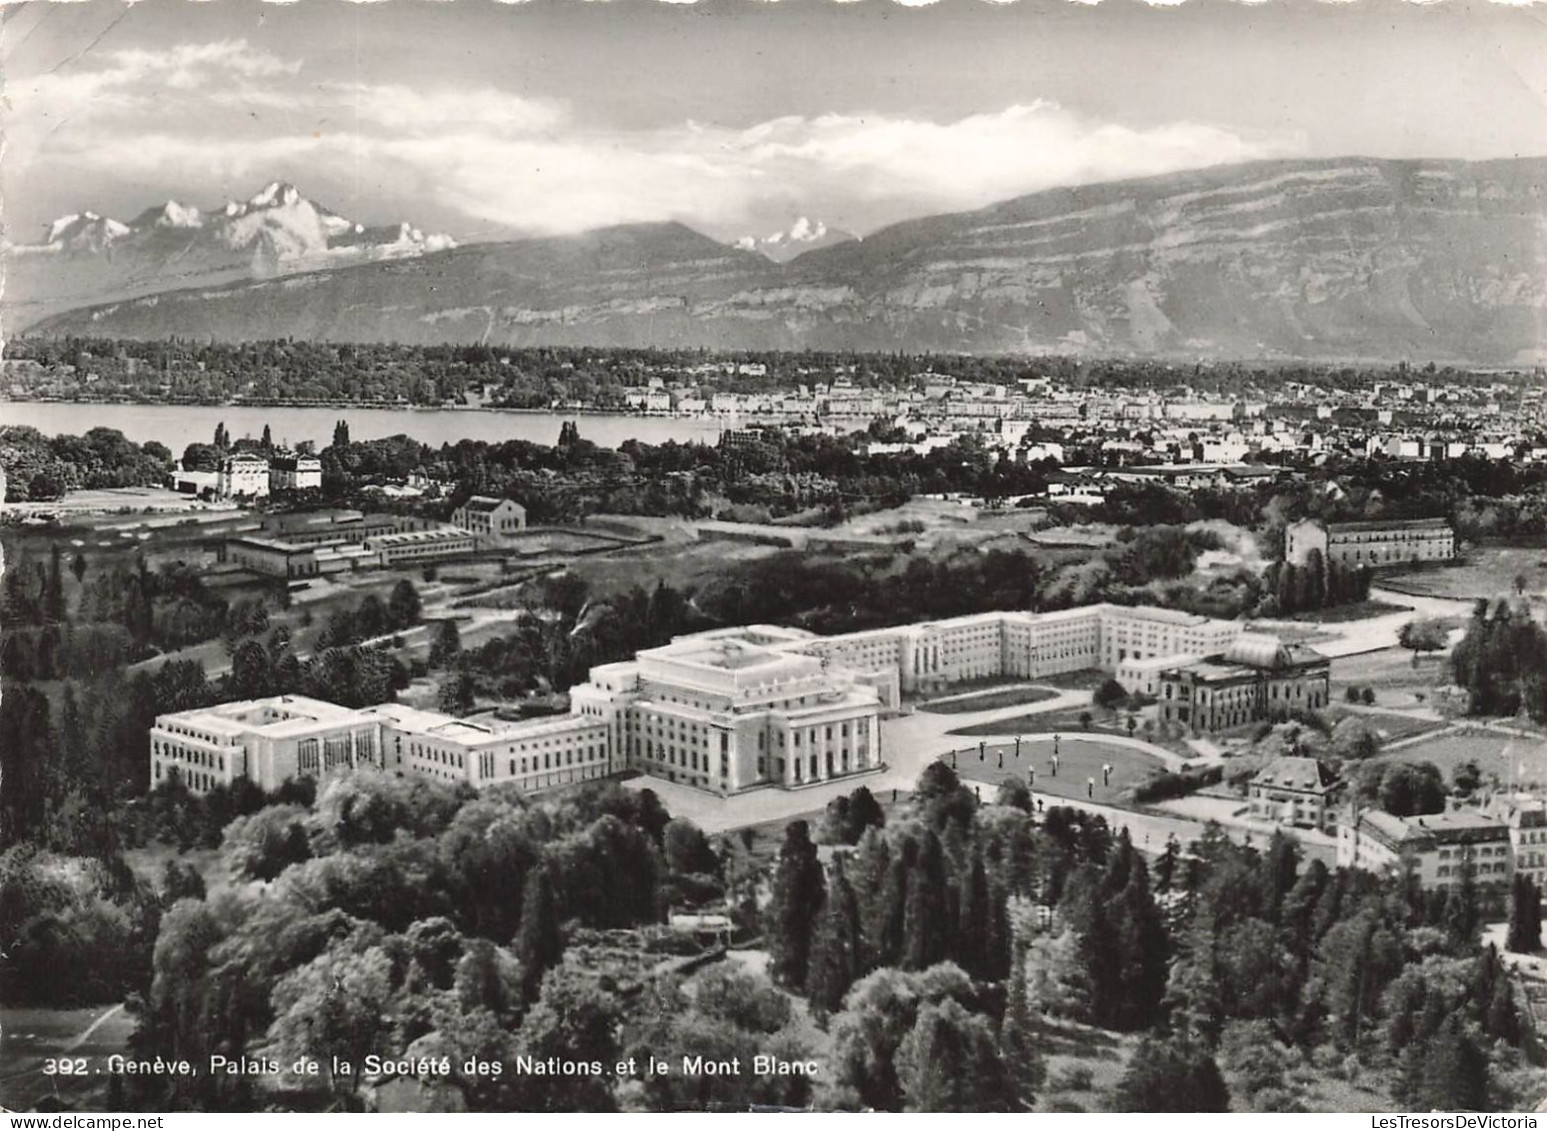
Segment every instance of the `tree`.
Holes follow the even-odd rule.
[[[998,786],[995,797],[995,804],[1017,809],[1026,813],[1031,813],[1034,807],[1033,797],[1026,781],[1017,774],[1006,778]]]
[[[912,1027],[897,1049],[897,1076],[908,1110],[916,1112],[999,1112],[1015,1110],[1008,1075],[989,1024],[981,1014],[969,1012],[960,1002],[949,999],[922,1006]]]
[[[1131,1112],[1224,1112],[1229,1110],[1229,1093],[1217,1064],[1206,1052],[1186,1042],[1149,1036],[1136,1049],[1114,1095],[1117,1110]]]
[[[50,560],[43,592],[43,607],[45,619],[51,623],[60,624],[66,620],[66,611],[62,575],[62,550],[56,542],[51,549]]]
[[[666,826],[663,835],[663,849],[667,865],[673,871],[680,873],[712,874],[718,870],[718,861],[706,837],[696,824],[684,818],[672,819]]]
[[[1427,1043],[1422,1063],[1421,1107],[1428,1110],[1443,1111],[1490,1111],[1489,1094],[1490,1067],[1488,1057],[1460,1017],[1451,1014]]]
[[[232,699],[252,699],[266,697],[274,692],[274,676],[270,654],[258,640],[248,639],[238,645],[232,656],[231,668],[227,678],[227,688]]]
[[[1404,624],[1399,631],[1399,644],[1413,652],[1412,664],[1416,668],[1420,653],[1442,651],[1448,643],[1448,632],[1443,622],[1433,618],[1418,618]]]
[[[543,978],[562,958],[564,945],[559,926],[552,881],[547,867],[539,865],[529,875],[523,900],[521,922],[515,941],[515,950],[522,968],[522,991],[525,1002],[533,1002],[538,996]]]
[[[452,663],[461,652],[460,629],[454,620],[447,619],[440,622],[435,630],[435,634],[429,652],[428,661],[430,668],[443,668]]]
[[[263,427],[260,443],[261,450],[266,453],[272,452],[274,448],[270,425],[266,423]]]
[[[1528,875],[1517,873],[1514,878],[1511,890],[1511,906],[1506,946],[1509,951],[1516,953],[1533,953],[1541,948],[1541,889]]]
[[[231,875],[245,879],[272,880],[292,865],[306,861],[311,855],[306,822],[308,811],[299,805],[274,805],[235,819],[224,831],[222,852]]]
[[[87,561],[83,554],[77,551],[72,560],[71,569],[78,585],[83,583],[84,576],[88,569]]]
[[[1106,710],[1114,710],[1128,699],[1127,690],[1116,679],[1109,677],[1098,686],[1093,695],[1093,702],[1098,706]]]
[[[332,442],[332,447],[342,452],[350,446],[350,433],[348,423],[341,419],[335,425]]]
[[[943,960],[946,956],[952,932],[952,919],[943,848],[939,836],[927,829],[921,836],[917,864],[909,878],[904,914],[902,966],[907,969],[923,970]]]
[[[615,995],[600,986],[595,979],[561,964],[544,977],[538,1000],[526,1014],[516,1036],[516,1051],[541,1063],[551,1060],[604,1065],[602,1073],[554,1074],[518,1074],[515,1078],[516,1103],[512,1110],[547,1112],[609,1112],[616,1109],[609,1069],[618,1060],[618,1036],[622,1013]]]
[[[797,819],[788,825],[776,864],[770,901],[765,913],[765,925],[770,954],[770,974],[778,984],[804,990],[808,977],[814,925],[824,900],[824,879],[822,867],[806,821]]]
[[[410,579],[403,578],[393,587],[388,602],[388,613],[390,625],[393,629],[407,628],[419,624],[422,612],[422,604],[418,591]]]
[[[1095,718],[1090,711],[1086,710],[1080,713],[1079,717],[1079,721],[1083,729],[1089,730]]]
[[[842,856],[834,860],[832,877],[827,889],[825,902],[818,925],[809,968],[806,990],[813,1009],[820,1014],[831,1014],[839,1009],[848,990],[860,974],[862,957],[858,898],[846,875]]]
[[[450,674],[441,684],[438,699],[438,708],[442,713],[457,716],[467,715],[476,709],[476,699],[477,681],[473,674],[467,671],[457,671]]]
[[[1442,812],[1445,808],[1447,791],[1438,767],[1429,762],[1404,763],[1386,765],[1380,775],[1379,796],[1381,807],[1393,815],[1403,817]]]

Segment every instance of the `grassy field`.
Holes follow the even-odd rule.
[[[1517,577],[1525,582],[1525,592],[1540,600],[1547,592],[1547,550],[1537,547],[1481,546],[1468,551],[1455,564],[1443,567],[1418,569],[1381,576],[1378,584],[1395,591],[1419,595],[1460,599],[1490,598],[1516,592]]]
[[[918,705],[918,710],[939,714],[961,714],[1041,702],[1057,697],[1059,693],[1048,688],[1021,686],[986,692],[923,702]]]
[[[1090,733],[1098,736],[1103,732],[1127,735],[1126,713],[1109,713],[1093,706],[1088,708],[1078,707],[1018,715],[1003,719],[973,724],[954,729],[949,734],[972,737],[1014,735],[1024,733],[1062,732],[1066,733]],[[1093,718],[1088,732],[1080,720],[1080,715],[1088,711]]]
[[[1139,1035],[1111,1032],[1068,1021],[1046,1019],[1038,1029],[1038,1047],[1043,1051],[1048,1078],[1038,1097],[1037,1110],[1049,1112],[1110,1111],[1110,1097],[1123,1075],[1140,1039]]]
[[[1483,731],[1445,733],[1378,757],[1395,761],[1435,763],[1448,781],[1456,765],[1475,760],[1487,781],[1495,774],[1504,785],[1517,784],[1524,788],[1547,783],[1547,740],[1519,738]]]
[[[1417,667],[1413,667],[1413,653],[1405,649],[1394,647],[1373,652],[1334,658],[1331,663],[1330,676],[1333,701],[1340,700],[1347,686],[1370,687],[1377,693],[1375,706],[1410,707],[1420,705],[1420,694],[1426,702],[1436,687],[1448,681],[1449,667],[1444,657],[1432,655],[1421,657]]]
[[[1410,610],[1410,606],[1375,600],[1366,601],[1297,613],[1286,619],[1309,624],[1326,624],[1343,623],[1369,619]]]
[[[1080,800],[1089,799],[1109,804],[1117,803],[1128,790],[1164,769],[1156,757],[1128,746],[1109,743],[1096,736],[1065,733],[1058,743],[1059,763],[1056,775],[1052,772],[1051,758],[1054,746],[1052,738],[1023,741],[1017,758],[1015,743],[986,743],[981,752],[977,744],[958,748],[955,762],[958,775],[992,787],[1013,777],[1032,785],[1036,791]],[[1102,764],[1113,766],[1110,783],[1103,785]],[[1089,780],[1094,778],[1094,791],[1087,794]]]
[[[1037,684],[1061,690],[1095,690],[1109,677],[1109,673],[1096,669],[1082,669],[1080,670],[1037,677]]]
[[[1359,718],[1373,728],[1383,743],[1389,743],[1440,730],[1447,725],[1444,721],[1419,718],[1398,714],[1367,711],[1354,712],[1339,703],[1334,703],[1324,713],[1329,722],[1335,725],[1344,718],[1351,716]]]

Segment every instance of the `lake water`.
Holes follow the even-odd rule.
[[[98,425],[117,429],[136,444],[158,440],[178,456],[190,442],[211,442],[217,425],[223,423],[233,439],[260,437],[266,423],[276,444],[293,445],[310,439],[320,448],[330,443],[337,420],[347,420],[352,440],[377,439],[402,433],[433,447],[465,439],[496,442],[518,439],[551,445],[557,442],[562,422],[576,420],[581,438],[612,449],[630,438],[655,445],[670,440],[715,443],[723,427],[719,421],[705,419],[439,409],[327,408],[73,404],[50,402],[0,402],[0,425],[34,426],[46,435],[81,434]]]

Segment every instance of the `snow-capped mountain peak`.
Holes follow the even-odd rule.
[[[174,198],[148,208],[126,224],[91,211],[73,212],[48,224],[42,244],[6,246],[6,253],[26,261],[39,276],[34,288],[50,302],[79,304],[188,285],[190,280],[221,282],[382,260],[408,258],[456,246],[449,237],[426,233],[409,222],[375,226],[348,219],[308,199],[292,184],[275,180],[245,200],[229,200],[207,211]]]
[[[133,228],[148,226],[172,229],[196,229],[204,226],[204,213],[196,206],[188,205],[174,199],[170,199],[158,209],[149,210],[129,226]]]
[[[267,185],[247,202],[248,207],[256,209],[298,205],[303,199],[299,191],[290,183],[275,181]]]
[[[66,248],[87,247],[98,250],[130,234],[132,228],[120,222],[88,210],[58,218],[50,224],[44,246],[52,248]]]
[[[748,235],[736,240],[734,246],[742,250],[757,252],[780,263],[785,262],[807,251],[850,241],[857,238],[850,233],[828,227],[823,221],[800,216],[787,228],[762,237]]]

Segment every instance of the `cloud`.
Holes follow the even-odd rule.
[[[1299,152],[1306,143],[1297,136],[1249,137],[1206,123],[1178,122],[1141,128],[1096,120],[1043,100],[944,121],[892,114],[848,113],[778,117],[741,129],[688,120],[651,128],[603,129],[577,119],[565,104],[493,88],[423,87],[399,83],[306,83],[297,65],[233,39],[154,52],[115,52],[90,65],[12,83],[11,157],[60,183],[99,183],[107,178],[163,184],[169,195],[218,182],[282,179],[347,184],[391,185],[398,195],[380,211],[394,215],[428,196],[480,226],[556,235],[613,223],[678,219],[719,231],[767,230],[803,213],[861,231],[908,216],[971,208],[1039,189]]]

